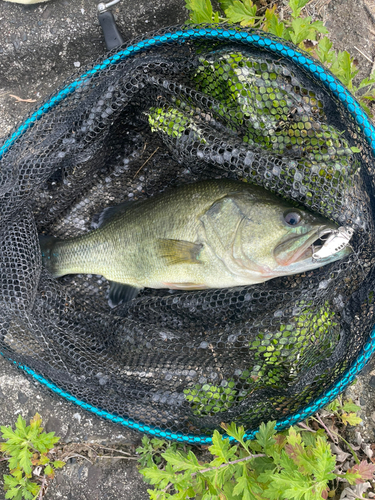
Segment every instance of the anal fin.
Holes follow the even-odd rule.
[[[123,284],[111,281],[110,283],[109,298],[109,304],[112,308],[116,306],[122,302],[126,302],[130,301],[135,298],[138,294],[141,289],[127,284]]]
[[[184,282],[177,283],[167,282],[162,283],[169,288],[175,290],[201,290],[208,289],[209,287],[202,283]]]
[[[166,239],[158,239],[159,251],[159,256],[166,261],[167,265],[171,265],[183,263],[194,264],[200,264],[202,263],[198,260],[198,256],[204,244],[195,243],[182,240]]]

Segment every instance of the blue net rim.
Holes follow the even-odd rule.
[[[266,33],[256,30],[205,25],[192,27],[188,26],[173,27],[167,32],[155,35],[122,48],[79,76],[76,80],[68,84],[56,94],[51,97],[22,123],[3,144],[0,150],[0,160],[18,139],[42,117],[68,96],[88,82],[101,71],[150,47],[161,46],[170,42],[179,43],[195,40],[210,40],[239,42],[274,53],[291,61],[300,68],[314,75],[329,92],[339,99],[358,125],[375,156],[375,129],[364,111],[355,99],[342,83],[318,62],[304,53],[288,45],[281,39],[268,37]],[[212,436],[176,433],[129,419],[107,412],[76,398],[33,370],[10,359],[20,369],[55,393],[83,408],[99,416],[129,428],[161,438],[192,444],[212,444]],[[282,430],[307,418],[332,401],[351,383],[369,360],[375,349],[375,324],[368,340],[356,358],[338,381],[311,403],[287,418],[277,421],[274,429]],[[246,431],[245,439],[253,439],[258,429]]]

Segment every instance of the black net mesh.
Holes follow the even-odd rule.
[[[3,141],[0,184],[0,302],[0,350],[4,356],[36,373],[77,400],[136,423],[188,435],[209,434],[223,422],[234,421],[254,430],[261,421],[286,418],[327,391],[356,359],[374,325],[373,310],[373,200],[372,151],[344,99],[337,98],[314,72],[303,70],[284,56],[239,40],[202,39],[163,40],[164,35],[182,32],[177,27],[131,43],[128,54],[121,50],[87,68],[60,89]],[[70,275],[54,280],[42,266],[37,234],[43,233],[65,239],[91,231],[97,214],[106,207],[128,200],[142,200],[173,186],[211,178],[227,178],[253,182],[355,230],[351,243],[354,251],[348,258],[300,275],[275,279],[259,285],[191,292],[145,289],[133,301],[110,309],[108,302],[109,283],[99,275]]]

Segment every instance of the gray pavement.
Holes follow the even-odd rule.
[[[105,51],[105,44],[96,14],[96,0],[52,0],[47,3],[25,6],[0,1],[0,137],[9,132],[35,104],[42,100],[81,66],[101,56]],[[0,357],[0,424],[7,425],[14,423],[19,413],[26,419],[38,412],[42,415],[47,431],[54,431],[67,443],[98,443],[108,446],[121,446],[133,451],[142,436],[120,426],[98,418],[63,400],[55,397],[37,383],[28,379]],[[72,461],[57,476],[46,496],[46,500],[91,499],[142,500],[148,498],[147,487],[136,470],[135,463],[124,460],[103,460],[92,465],[85,461]],[[370,73],[373,65],[359,51],[373,60],[375,55],[375,26],[362,0],[332,0],[322,13],[337,48],[348,50],[357,57],[362,77]],[[128,39],[154,29],[182,22],[187,18],[183,0],[156,0],[149,2],[142,0],[124,0],[113,9],[122,34]],[[359,383],[351,389],[351,394],[364,408],[364,432],[370,440],[375,440],[374,430],[375,420],[375,364],[374,360],[359,379]],[[6,497],[1,489],[4,467],[0,469],[0,500]]]

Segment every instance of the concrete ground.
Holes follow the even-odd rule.
[[[0,136],[5,135],[38,101],[42,101],[47,95],[82,65],[105,53],[105,44],[97,18],[95,0],[51,0],[45,3],[28,6],[13,4],[0,0]],[[0,424],[7,425],[14,423],[19,413],[26,419],[38,412],[42,415],[47,431],[55,431],[65,443],[101,444],[108,447],[115,446],[133,452],[140,440],[141,435],[87,413],[65,400],[57,399],[35,382],[29,380],[0,357]],[[94,500],[98,499],[143,500],[148,498],[147,487],[136,470],[135,462],[124,459],[108,459],[97,461],[93,464],[83,459],[73,459],[63,470],[58,473],[45,498],[49,500]],[[357,58],[362,77],[370,74],[375,56],[375,27],[371,6],[367,7],[362,0],[314,0],[308,5],[309,13],[321,15],[330,32],[336,48],[342,50],[346,49]],[[187,16],[183,0],[123,0],[112,9],[117,19],[118,25],[126,40],[157,28],[184,22]],[[375,362],[373,361],[359,378],[359,383],[351,389],[352,396],[356,398],[364,409],[364,429],[369,440],[374,440],[375,412]],[[5,497],[1,487],[3,468],[0,472],[0,500]]]

